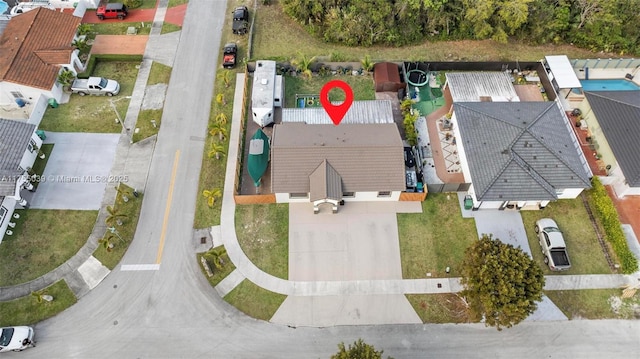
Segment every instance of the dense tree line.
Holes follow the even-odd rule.
[[[366,0],[282,0],[284,12],[300,23],[311,33],[329,42],[346,44],[352,46],[368,46],[379,44],[400,46],[428,39],[437,40],[488,39],[505,42],[510,38],[535,44],[550,43],[570,43],[595,51],[616,52],[622,54],[640,52],[640,0]]]

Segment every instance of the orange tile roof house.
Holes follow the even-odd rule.
[[[54,98],[60,103],[63,94],[62,87],[57,81],[57,76],[64,67],[75,72],[85,69],[77,56],[78,52],[72,45],[82,19],[67,13],[57,12],[42,7],[11,18],[0,39],[0,102],[0,106],[17,106],[17,103],[26,104],[38,101],[41,96],[47,99]]]

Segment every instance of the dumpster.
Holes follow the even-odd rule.
[[[55,98],[51,98],[48,100],[48,104],[50,108],[57,108],[59,104]]]
[[[471,196],[470,195],[466,195],[464,198],[464,208],[465,210],[469,210],[473,208],[473,200]]]
[[[44,141],[46,138],[45,132],[42,130],[38,130],[37,129],[36,134],[40,139]]]

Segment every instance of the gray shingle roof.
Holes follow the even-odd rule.
[[[0,119],[0,195],[12,195],[15,190],[16,176],[23,174],[18,169],[21,160],[36,126],[19,121]]]
[[[556,191],[568,188],[590,188],[590,173],[567,121],[555,102],[509,102],[495,103],[475,102],[454,104],[454,111],[462,138],[462,143],[468,162],[477,198],[484,201],[529,200],[552,200],[557,199]]]
[[[628,184],[633,187],[640,187],[640,91],[602,91],[598,92],[586,92],[586,97],[609,144]]]
[[[354,124],[328,125],[309,125],[301,123],[282,123],[274,126],[272,139],[271,158],[272,189],[273,193],[310,193],[309,177],[325,159],[342,178],[342,189],[347,192],[374,191],[399,191],[405,189],[405,179],[403,145],[396,124],[378,124],[358,125]]]

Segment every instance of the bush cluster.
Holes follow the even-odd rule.
[[[638,270],[638,262],[636,258],[629,248],[615,207],[604,186],[597,177],[593,177],[592,182],[592,189],[590,192],[590,196],[595,207],[598,216],[604,228],[606,241],[610,242],[617,257],[620,262],[621,272],[625,274],[629,274]]]

